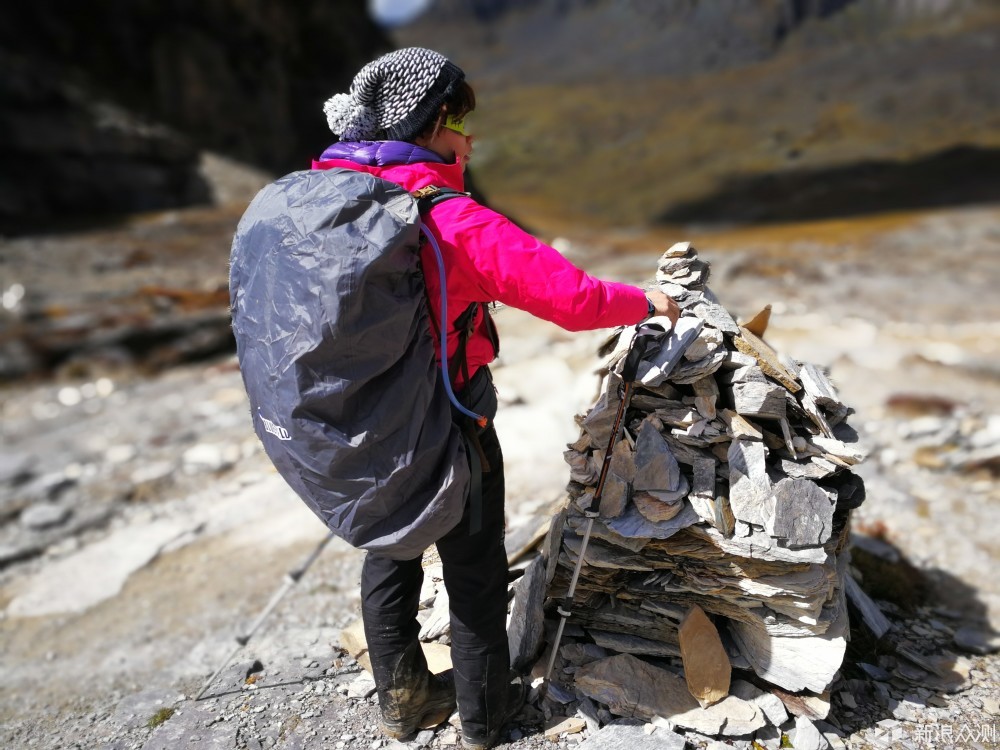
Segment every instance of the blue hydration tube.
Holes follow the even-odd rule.
[[[475,413],[464,407],[458,400],[453,391],[448,370],[447,357],[447,309],[446,276],[443,258],[439,245],[434,236],[423,222],[420,222],[420,229],[431,245],[435,254],[439,272],[441,295],[441,315],[440,336],[441,364],[442,376],[447,394],[449,399],[458,411],[476,421],[481,428],[487,424],[487,417]]]

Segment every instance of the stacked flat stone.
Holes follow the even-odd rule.
[[[763,339],[767,313],[740,326],[706,286],[710,268],[687,242],[668,249],[659,260],[656,282],[683,310],[677,325],[643,360],[613,455],[577,586],[566,648],[596,643],[605,657],[572,664],[559,655],[563,673],[573,672],[576,691],[608,707],[613,714],[654,718],[707,733],[746,734],[769,720],[760,695],[823,694],[843,662],[848,634],[846,554],[850,513],[864,498],[863,483],[850,469],[865,456],[846,420],[850,413],[821,369],[777,354]],[[634,330],[624,329],[614,344],[597,404],[580,420],[581,436],[564,455],[571,468],[570,502],[552,524],[547,596],[554,601],[565,596],[581,549],[587,509],[593,498],[621,396],[621,368]],[[651,707],[629,693],[635,680],[654,680],[667,701]],[[656,667],[663,660],[675,670]]]

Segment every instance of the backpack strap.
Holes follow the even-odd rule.
[[[433,185],[428,185],[410,193],[417,202],[419,213],[423,216],[435,205],[446,200],[457,197],[471,197],[471,193],[460,191],[450,188],[444,188]]]
[[[459,333],[459,343],[451,363],[444,372],[450,396],[458,411],[471,418],[463,421],[460,426],[470,462],[470,507],[469,534],[477,534],[482,528],[482,473],[491,470],[472,420],[481,426],[485,426],[486,418],[475,414],[464,407],[452,393],[450,386],[457,376],[460,366],[467,386],[469,382],[467,355],[467,344],[473,330],[476,310],[482,304],[486,315],[488,311],[484,303],[472,303],[456,319],[455,326]],[[434,205],[454,197],[469,197],[470,193],[430,185],[410,193],[416,201],[421,217],[425,216]],[[441,274],[442,313],[446,308],[446,288],[442,256],[436,240],[421,221],[421,229],[435,250]],[[443,363],[447,361],[447,340],[441,334],[440,325],[430,316],[436,333],[441,341]],[[428,295],[429,311],[433,308]],[[491,332],[491,338],[496,335]]]
[[[469,382],[467,354],[467,343],[474,329],[476,309],[482,304],[484,315],[488,316],[488,309],[484,303],[472,303],[455,320],[455,328],[459,336],[459,342],[456,351],[449,364],[447,372],[451,384],[455,382],[460,371],[465,383]],[[448,199],[459,197],[470,197],[470,193],[448,188],[443,188],[433,185],[428,185],[411,193],[417,203],[421,217],[426,215],[432,207]],[[497,339],[494,328],[490,319],[489,332],[491,341],[497,350]],[[440,325],[431,314],[431,321],[439,340],[441,337]],[[426,235],[428,230],[422,224],[422,229]],[[446,291],[443,287],[441,293],[443,298]]]

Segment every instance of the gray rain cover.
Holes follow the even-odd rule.
[[[455,426],[435,358],[419,256],[419,213],[415,201],[402,187],[361,172],[346,170],[295,171],[264,188],[249,205],[236,230],[230,257],[230,302],[238,357],[256,434],[279,473],[329,529],[353,545],[398,559],[413,559],[461,520],[470,476],[460,432]]]

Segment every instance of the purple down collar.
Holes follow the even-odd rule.
[[[332,144],[322,153],[321,160],[343,159],[365,166],[388,166],[426,162],[446,163],[439,155],[430,150],[405,141],[369,141],[347,142],[342,141]]]

